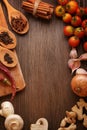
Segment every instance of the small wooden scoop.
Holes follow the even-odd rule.
[[[17,10],[9,4],[7,0],[3,0],[3,1],[6,6],[8,13],[9,22],[12,28],[16,33],[20,34],[24,34],[28,32],[29,28],[29,23],[27,19],[21,12]]]
[[[6,23],[5,21],[1,20],[0,21],[0,36],[3,35],[3,31],[4,32],[4,36],[1,36],[4,38],[1,39],[0,37],[0,45],[8,49],[12,49],[16,47],[16,38],[14,34],[7,28]],[[1,4],[0,5],[0,17],[1,15],[3,20],[4,18],[5,17],[1,14],[3,14]],[[11,37],[9,38],[12,39],[9,43],[8,39],[6,43],[5,39],[7,39],[7,36]],[[7,35],[7,34],[8,34],[8,35]]]

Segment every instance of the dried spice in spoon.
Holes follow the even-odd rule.
[[[3,0],[3,1],[7,8],[8,14],[9,22],[12,28],[16,33],[20,34],[24,34],[28,32],[29,28],[29,23],[27,19],[21,12],[17,10],[9,4],[7,0]]]
[[[14,34],[9,30],[7,28],[1,27],[0,28],[0,45],[8,49],[14,49],[16,46],[16,38]]]
[[[12,51],[0,46],[0,59],[1,63],[3,63],[6,67],[10,67],[11,68],[16,66],[18,61],[17,62],[17,57],[16,56]]]
[[[12,28],[18,32],[22,32],[26,26],[27,24],[27,23],[21,16],[19,17],[11,17],[11,24]]]

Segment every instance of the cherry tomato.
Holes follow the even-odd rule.
[[[85,9],[83,7],[79,7],[78,9],[77,7],[76,14],[77,15],[81,17],[85,14]]]
[[[64,15],[65,11],[64,7],[60,5],[58,5],[55,9],[55,15],[59,17],[62,17]]]
[[[87,50],[87,40],[85,43],[84,41],[83,47],[86,52]]]
[[[68,0],[58,0],[58,3],[63,6],[67,4],[68,2]]]
[[[68,42],[71,47],[76,47],[80,44],[80,40],[77,36],[73,36],[69,38]]]
[[[77,27],[76,29],[75,27],[74,35],[80,38],[83,38],[85,33],[84,29],[81,27]]]
[[[75,1],[69,1],[66,5],[66,11],[71,14],[77,13],[76,12],[76,11],[78,7],[78,3]]]
[[[68,13],[65,13],[62,18],[65,23],[70,23],[72,18],[72,15]]]
[[[83,19],[82,26],[84,28],[86,28],[87,26],[87,19],[85,19],[84,21]]]
[[[74,27],[73,27],[69,25],[68,25],[64,27],[64,35],[67,36],[72,36],[74,33]]]
[[[77,27],[81,25],[82,21],[80,17],[75,15],[75,16],[72,17],[71,24],[72,26]]]
[[[84,8],[85,11],[85,15],[87,15],[87,7]]]
[[[84,30],[85,34],[86,37],[87,35],[87,26]]]

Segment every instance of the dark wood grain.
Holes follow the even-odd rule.
[[[63,33],[63,29],[64,23],[59,19],[54,16],[53,16],[51,21],[46,21],[39,19],[37,19],[30,15],[26,13],[22,10],[21,5],[22,0],[9,0],[10,3],[17,9],[18,9],[24,13],[28,19],[30,24],[30,28],[29,32],[25,35],[22,36],[15,34],[17,38],[17,47],[16,49],[19,60],[21,67],[26,83],[26,88],[22,91],[18,93],[17,94],[13,102],[13,104],[15,108],[15,112],[23,117],[25,124],[23,130],[28,130],[30,129],[30,125],[31,123],[35,123],[38,118],[43,117],[47,118],[47,119],[49,123],[49,130],[57,130],[59,126],[61,119],[65,117],[65,111],[68,110],[70,111],[71,107],[78,101],[79,97],[76,96],[72,91],[70,87],[70,83],[72,76],[71,77],[71,72],[68,67],[67,64],[69,57],[70,48],[69,48],[67,40],[64,35]],[[0,130],[4,130],[4,118],[0,116]],[[9,100],[10,96],[8,96],[0,98],[0,104],[2,101]],[[49,2],[55,6],[57,5],[57,1],[51,0],[47,0],[47,2]],[[86,6],[86,0],[83,0],[84,2],[81,0],[78,0],[79,4]],[[77,129],[78,130],[83,130],[81,129],[87,130],[81,125],[79,125]],[[3,4],[3,8],[5,13],[6,15],[7,13],[5,8]],[[6,16],[6,19],[8,23],[8,19],[7,15]],[[81,53],[82,49],[78,49]]]

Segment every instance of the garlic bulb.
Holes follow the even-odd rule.
[[[0,115],[6,117],[11,114],[14,114],[14,108],[11,102],[7,101],[6,101],[1,104]]]
[[[87,71],[85,69],[81,68],[80,68],[76,70],[76,75],[79,74],[83,74],[87,75]]]
[[[79,60],[82,61],[82,60],[86,61],[87,59],[87,53],[83,53],[85,54],[80,55]]]
[[[5,128],[8,130],[22,130],[24,124],[23,120],[19,115],[15,114],[12,114],[8,116],[5,121]]]
[[[68,62],[68,66],[72,71],[72,73],[80,67],[81,65],[80,61],[77,59],[69,59]]]
[[[69,55],[71,59],[72,58],[74,59],[77,58],[78,54],[77,56],[77,52],[76,48],[72,48],[72,50],[71,50]]]

